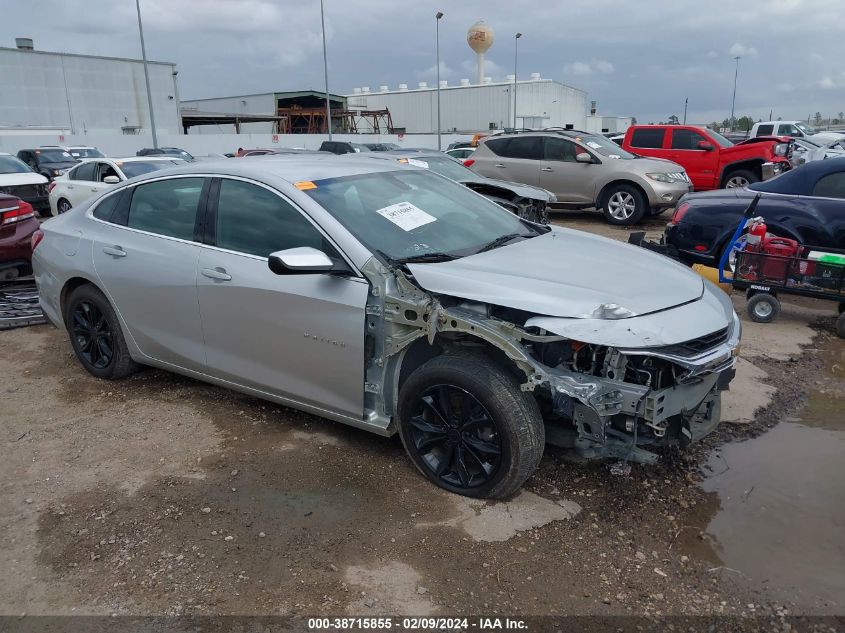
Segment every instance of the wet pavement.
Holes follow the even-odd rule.
[[[703,489],[712,494],[702,510],[702,520],[710,522],[699,538],[684,538],[685,550],[691,555],[709,561],[738,583],[767,594],[773,599],[789,600],[805,613],[841,613],[845,602],[845,397],[845,341],[834,339],[830,350],[824,353],[824,372],[812,381],[806,404],[795,417],[788,418],[759,437],[726,445],[712,455],[706,467],[712,473],[702,484]]]

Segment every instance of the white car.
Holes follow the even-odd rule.
[[[471,147],[466,147],[462,148],[457,148],[444,151],[449,156],[459,160],[464,161],[472,156],[476,149],[477,148]]]
[[[16,157],[4,152],[0,152],[0,193],[16,196],[30,204],[40,216],[48,216],[49,204],[47,198],[47,178],[40,174],[35,172],[27,165]]]
[[[750,137],[767,136],[786,136],[794,138],[806,138],[818,144],[843,138],[845,134],[840,132],[826,131],[819,131],[802,121],[768,121],[755,123],[750,132]]]
[[[66,149],[73,157],[81,160],[88,158],[103,158],[106,156],[98,148],[91,146],[68,146]]]
[[[116,158],[98,158],[85,160],[62,176],[55,178],[49,187],[49,201],[51,213],[55,216],[67,211],[106,189],[121,182],[140,175],[155,171],[186,164],[184,160],[174,157],[162,157],[144,156],[142,157]]]

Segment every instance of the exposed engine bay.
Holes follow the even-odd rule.
[[[720,392],[731,381],[740,332],[739,320],[699,338],[670,346],[630,348],[577,340],[535,325],[535,315],[520,310],[427,293],[400,269],[388,270],[374,258],[363,271],[373,285],[367,309],[367,368],[365,408],[372,424],[382,425],[384,434],[391,434],[403,364],[417,356],[430,357],[447,348],[479,349],[490,355],[491,361],[509,364],[520,373],[523,391],[533,391],[543,411],[547,443],[572,448],[585,457],[616,457],[652,464],[658,457],[643,447],[675,443],[685,446],[714,430],[720,419]]]

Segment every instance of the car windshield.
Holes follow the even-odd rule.
[[[716,141],[718,145],[725,148],[734,146],[734,143],[719,133],[709,128],[705,128],[706,132]]]
[[[96,148],[70,148],[69,153],[75,158],[103,158],[104,154]]]
[[[576,137],[576,139],[594,151],[607,158],[620,159],[635,159],[635,155],[623,149],[617,144],[602,136],[594,135],[581,135]]]
[[[66,162],[72,162],[75,160],[73,156],[66,151],[58,149],[41,149],[34,152],[38,155],[40,162],[53,162],[57,163]]]
[[[479,177],[475,173],[454,160],[449,158],[436,156],[428,156],[420,158],[414,158],[400,159],[400,161],[423,168],[427,168],[436,173],[453,180],[459,181]]]
[[[349,176],[315,181],[313,187],[305,189],[306,193],[341,222],[357,239],[371,250],[395,261],[439,256],[458,257],[473,254],[498,241],[498,245],[522,236],[533,237],[542,232],[522,222],[508,211],[462,186],[422,170],[405,170]]]
[[[185,161],[175,158],[171,160],[149,161],[138,161],[116,162],[127,178],[130,178],[155,171],[180,165],[184,165]]]
[[[22,161],[12,156],[0,156],[0,173],[6,174],[11,173],[23,173],[32,172],[32,169]]]
[[[191,161],[195,158],[187,152],[183,150],[175,148],[163,148],[163,154],[168,155],[177,156],[186,160]]]
[[[816,129],[811,126],[801,122],[798,122],[794,124],[803,134],[808,135],[814,135],[818,133]]]

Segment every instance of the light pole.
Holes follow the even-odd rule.
[[[685,98],[684,115],[683,120],[683,124],[686,125],[687,119],[687,118],[688,98],[689,97]]]
[[[324,70],[325,90],[326,112],[328,139],[330,142],[332,139],[332,129],[331,112],[329,91],[328,82],[327,57],[326,40],[324,13],[324,5],[323,0],[320,0],[321,20]]]
[[[442,151],[441,134],[441,105],[440,66],[439,43],[439,23],[444,14],[443,12],[438,11],[436,14],[436,54],[437,76],[437,129],[438,151]]]
[[[522,33],[518,32],[515,35],[514,69],[513,100],[514,104],[513,117],[513,128],[516,129],[517,111],[517,72],[518,50],[518,39],[522,37]]]
[[[734,57],[736,62],[734,86],[732,104],[730,123],[731,129],[733,131],[735,112],[735,103],[737,83],[739,60],[742,58],[739,56]]]
[[[136,0],[136,5],[138,20],[139,31],[146,87],[148,102],[153,148],[157,150],[158,146],[156,127],[153,104],[151,93],[148,66],[145,48],[145,44],[142,23],[140,5],[140,0]]]

